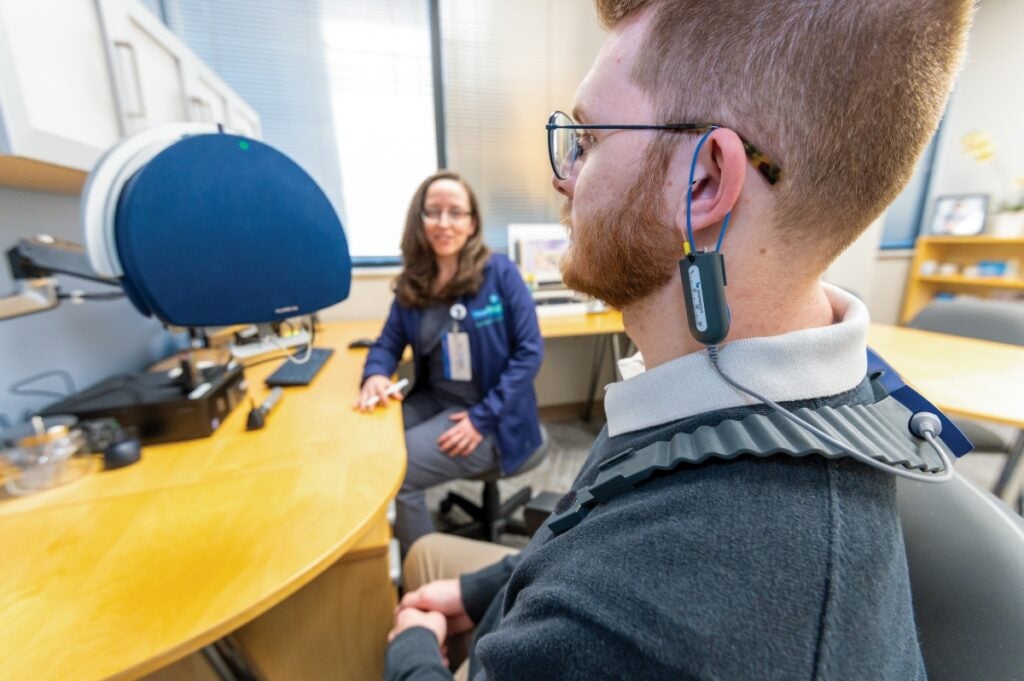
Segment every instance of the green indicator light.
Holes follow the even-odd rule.
[[[240,140],[238,144],[241,150],[248,150],[250,146],[248,142],[244,140]]]

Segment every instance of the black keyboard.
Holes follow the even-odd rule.
[[[333,353],[334,349],[320,348],[313,348],[309,360],[300,365],[288,359],[284,360],[279,368],[272,373],[265,381],[267,386],[301,386],[309,384]],[[300,351],[296,356],[301,358],[306,354]]]

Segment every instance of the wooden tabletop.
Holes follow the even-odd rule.
[[[622,317],[620,312],[614,310],[601,313],[565,315],[546,315],[538,317],[542,338],[554,338],[596,335],[624,332]]]
[[[1024,428],[1024,347],[880,324],[872,324],[869,333],[869,345],[891,365],[906,381],[937,406],[950,415],[980,419]]]
[[[159,667],[222,636],[289,596],[355,546],[397,491],[405,471],[405,454],[400,409],[381,409],[368,416],[351,411],[366,351],[348,351],[348,341],[380,333],[380,321],[326,324],[315,344],[337,350],[308,388],[289,388],[261,431],[245,432],[246,404],[238,407],[211,438],[144,448],[141,462],[123,469],[96,473],[63,487],[0,502],[0,680],[132,678]],[[279,365],[273,361],[245,371],[251,394],[259,403],[268,393],[262,379]]]

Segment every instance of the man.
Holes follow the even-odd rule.
[[[725,383],[688,329],[679,267],[689,210],[695,249],[713,249],[732,214],[720,248],[726,260],[732,326],[721,352],[721,365],[733,379],[790,408],[864,404],[873,400],[865,375],[866,309],[855,298],[818,282],[826,266],[899,194],[940,117],[962,57],[971,13],[970,0],[715,0],[597,0],[598,14],[611,33],[576,96],[575,117],[584,125],[624,126],[699,123],[698,131],[561,128],[576,134],[554,152],[555,188],[566,197],[572,244],[562,271],[567,284],[622,309],[627,332],[641,350],[647,371],[609,388],[605,401],[608,422],[573,486],[575,491],[595,481],[599,464],[620,453],[767,408]],[[433,535],[412,549],[406,578],[425,584],[404,596],[388,650],[388,679],[450,678],[444,654],[456,655],[454,635],[477,626],[469,669],[475,679],[922,679],[925,675],[914,624],[893,476],[845,458],[752,456],[709,461],[656,479],[593,509],[575,528],[557,536],[545,525],[523,552],[474,573],[456,563],[484,562],[487,546]]]

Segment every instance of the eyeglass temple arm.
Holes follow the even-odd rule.
[[[568,129],[581,130],[590,129],[613,130],[661,130],[702,131],[709,130],[717,126],[710,124],[626,125],[596,124],[592,125],[582,124],[563,125],[549,122],[545,127],[549,132],[559,129]],[[745,152],[749,161],[754,167],[772,186],[781,179],[782,169],[769,160],[767,156],[751,143],[741,136]]]

